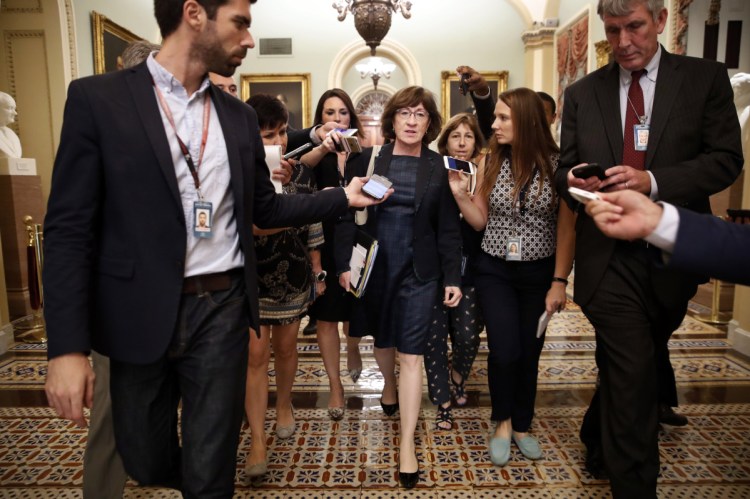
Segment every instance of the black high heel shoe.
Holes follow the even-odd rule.
[[[417,458],[417,471],[409,473],[398,471],[398,478],[401,485],[404,489],[410,489],[414,488],[417,484],[419,480],[419,462]],[[415,457],[416,460],[416,454]]]
[[[399,408],[399,403],[397,402],[393,404],[386,404],[382,401],[382,397],[380,400],[380,404],[384,413],[385,414],[390,417],[391,416],[395,415],[395,414]]]

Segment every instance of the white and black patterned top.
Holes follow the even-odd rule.
[[[521,261],[532,261],[551,256],[556,251],[556,226],[558,210],[558,197],[555,195],[550,177],[544,181],[541,194],[537,196],[540,171],[537,169],[523,197],[524,201],[519,211],[511,195],[514,185],[509,158],[501,166],[495,185],[489,197],[489,207],[488,220],[482,243],[482,250],[490,255],[505,259],[509,237],[521,237]],[[553,173],[558,167],[559,155],[555,154],[552,158]]]

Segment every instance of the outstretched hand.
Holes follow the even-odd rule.
[[[606,193],[599,193],[601,200],[593,200],[587,203],[586,211],[593,219],[599,229],[609,237],[628,240],[641,239],[647,236],[653,232],[661,219],[663,208],[649,199],[643,194],[630,190],[623,190],[618,192]]]
[[[350,207],[357,208],[361,208],[382,203],[394,192],[394,188],[389,188],[382,199],[377,199],[368,195],[362,191],[362,187],[369,179],[369,177],[354,177],[345,188],[349,202]]]

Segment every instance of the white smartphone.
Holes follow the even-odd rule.
[[[568,191],[573,198],[579,202],[583,204],[587,203],[591,200],[602,200],[597,194],[592,192],[586,191],[582,189],[574,187],[569,187]]]
[[[474,163],[456,158],[447,156],[444,156],[444,164],[446,169],[459,171],[471,175],[475,175],[476,171],[476,166]]]
[[[393,184],[385,177],[376,174],[371,176],[367,183],[362,187],[362,191],[374,198],[379,200],[383,198],[388,190]]]

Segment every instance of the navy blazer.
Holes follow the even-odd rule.
[[[183,285],[187,230],[170,150],[148,68],[144,62],[132,69],[74,80],[69,87],[59,148],[55,161],[45,226],[44,293],[49,357],[94,349],[125,363],[151,363],[164,354],[175,329]],[[251,224],[267,227],[302,225],[347,212],[347,199],[341,188],[310,195],[277,196],[269,179],[255,111],[251,107],[211,86],[209,91],[222,127],[228,153],[234,209],[244,263],[249,326],[258,326],[257,274]]]
[[[750,225],[745,225],[726,222],[712,215],[698,214],[688,210],[678,208],[680,218],[678,232],[673,252],[668,260],[667,267],[677,270],[702,273],[729,282],[750,285]]]
[[[460,266],[462,241],[460,231],[458,208],[449,186],[447,172],[444,167],[441,155],[423,146],[417,173],[413,238],[412,242],[414,253],[413,265],[416,276],[422,281],[434,281],[442,278],[444,286],[461,286]],[[349,263],[351,256],[356,227],[353,214],[349,214],[341,218],[336,228],[336,264],[338,273],[349,270]],[[365,176],[373,148],[367,148],[358,158],[347,165],[346,179]],[[374,173],[386,176],[393,156],[393,143],[382,146],[374,164]],[[380,204],[368,207],[368,220],[362,229],[373,236],[377,236],[377,217]]]
[[[739,125],[733,101],[733,94],[725,65],[712,61],[670,54],[662,47],[651,120],[651,128],[645,166],[654,175],[658,188],[659,199],[701,213],[710,213],[709,196],[731,185],[740,173],[743,163]],[[571,85],[565,92],[561,136],[561,165],[555,176],[557,191],[575,209],[578,203],[569,196],[567,189],[567,175],[570,168],[584,162],[596,162],[605,168],[622,163],[623,135],[619,102],[619,66],[612,62]],[[615,248],[616,241],[608,238],[598,230],[590,216],[581,213],[576,222],[575,277],[575,301],[585,306],[594,295]],[[652,276],[657,294],[665,300],[665,304],[683,302],[690,298],[695,285],[702,279],[698,276],[655,269]]]

